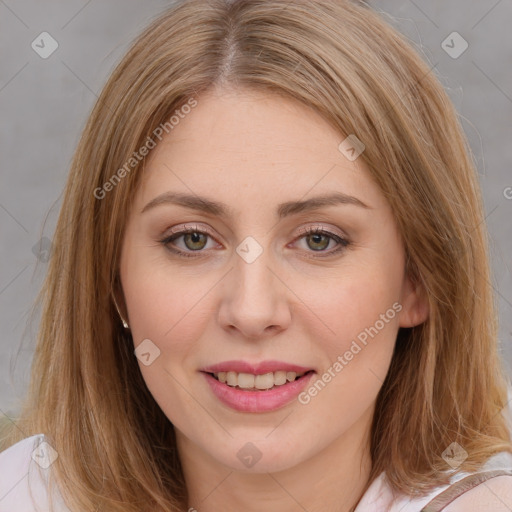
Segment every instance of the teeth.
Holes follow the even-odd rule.
[[[287,380],[287,373],[284,371],[276,371],[278,372],[274,372],[274,384],[277,385],[281,385],[286,384]]]
[[[255,386],[255,382],[259,377],[259,375],[256,379],[255,376],[250,374],[245,373],[242,373],[238,374],[238,380],[237,380],[239,388],[248,389],[252,388]]]
[[[257,375],[254,379],[254,387],[261,390],[268,389],[274,386],[274,376],[272,372],[261,375]],[[240,377],[244,374],[239,374],[239,387],[244,387],[240,385],[241,380]]]
[[[280,386],[293,381],[298,377],[301,377],[305,373],[299,374],[292,372],[279,371],[258,375],[229,371],[227,372],[222,372],[214,373],[214,375],[220,382],[225,383],[229,386],[233,387],[237,386],[242,389],[253,389],[264,390],[269,389],[275,386]]]
[[[234,372],[227,372],[226,376],[227,380],[227,384],[231,386],[236,386],[238,383],[238,377],[236,373]]]

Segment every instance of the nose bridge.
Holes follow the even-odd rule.
[[[274,277],[269,268],[271,257],[271,253],[268,246],[265,247],[252,236],[248,236],[237,246],[236,251],[234,274],[238,300],[253,302],[262,299],[265,303],[270,305],[273,301],[273,295]]]
[[[248,337],[258,337],[270,326],[281,329],[289,322],[289,314],[285,302],[282,285],[275,275],[274,262],[270,249],[252,237],[247,237],[237,246],[234,258],[234,267],[225,289],[221,307],[221,321],[225,326],[229,325],[235,327]]]

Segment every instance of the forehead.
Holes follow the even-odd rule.
[[[310,107],[282,96],[244,89],[225,91],[214,90],[196,98],[197,105],[185,115],[180,116],[179,122],[165,135],[148,156],[137,202],[147,202],[166,191],[216,198],[228,205],[233,204],[232,213],[250,205],[251,198],[262,206],[265,201],[284,203],[283,199],[297,199],[337,192],[349,196],[357,196],[361,202],[378,206],[384,200],[361,157],[351,162],[339,148],[341,142],[346,138]]]

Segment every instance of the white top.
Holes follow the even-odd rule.
[[[52,463],[58,456],[42,433],[20,441],[0,454],[0,512],[41,512],[49,510],[47,493],[46,489],[48,472]],[[382,473],[371,485],[356,508],[356,512],[420,512],[423,506],[448,487],[448,485],[437,488],[427,496],[420,499],[414,499],[404,496],[391,505],[392,497],[391,487],[386,482],[385,473]],[[471,498],[471,506],[467,510],[496,512],[499,510],[508,511],[512,510],[512,476],[498,476],[477,486],[462,496]],[[479,472],[494,469],[512,469],[512,453],[502,452],[493,456]],[[70,512],[63,502],[62,497],[58,494],[54,499],[55,512]],[[491,508],[489,500],[491,490],[499,498]],[[465,477],[469,473],[460,473],[452,477],[450,484]],[[453,504],[444,510],[461,510],[463,509],[453,508]],[[504,508],[498,508],[501,501]],[[489,482],[493,482],[492,490]]]

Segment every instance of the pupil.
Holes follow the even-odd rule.
[[[191,250],[197,250],[202,248],[201,244],[199,247],[194,244],[200,244],[201,237],[204,236],[202,233],[194,232],[193,232],[186,234],[185,239],[188,243],[187,244]]]
[[[310,235],[314,244],[321,244],[322,242],[322,238],[326,235],[324,235],[320,233],[316,233],[318,234],[314,234]],[[319,248],[321,249],[325,248],[325,241],[324,244]],[[327,238],[327,244],[329,243]]]

